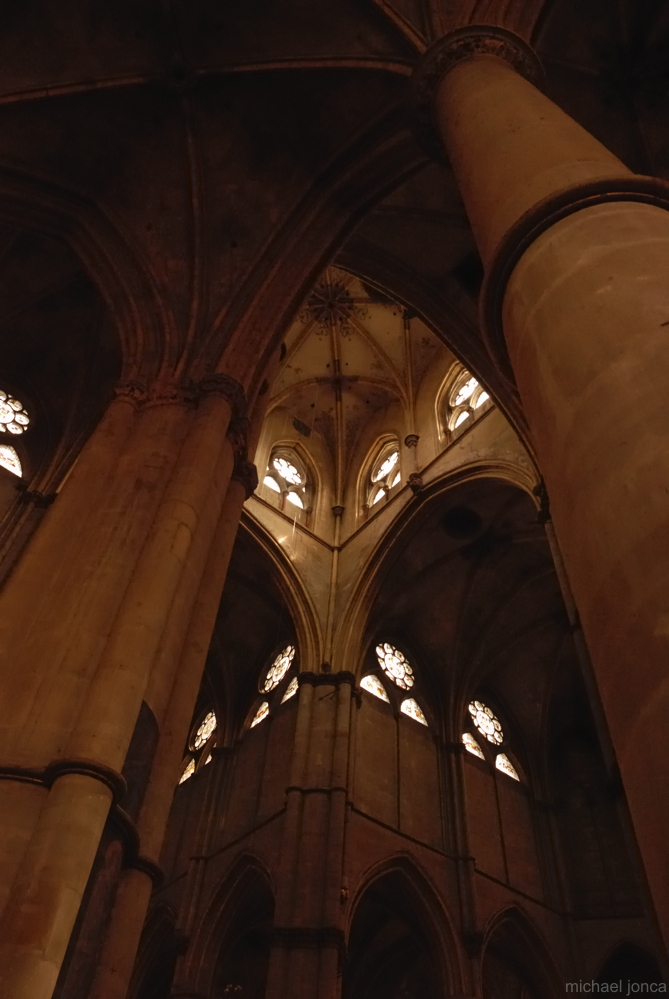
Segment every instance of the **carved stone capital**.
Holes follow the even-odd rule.
[[[505,60],[521,75],[538,87],[542,87],[544,79],[543,68],[537,56],[528,44],[519,37],[503,28],[486,25],[469,25],[453,31],[430,46],[416,66],[413,77],[413,91],[416,116],[416,131],[420,142],[433,158],[444,161],[445,155],[442,140],[434,122],[433,107],[435,93],[440,83],[450,70],[460,63],[482,55],[491,55]]]
[[[220,373],[211,373],[204,376],[199,383],[199,391],[201,396],[216,394],[226,399],[232,408],[232,421],[245,418],[247,411],[246,399],[243,387],[237,380],[226,374]]]
[[[247,499],[254,493],[258,485],[258,474],[256,466],[251,462],[245,459],[240,461],[236,461],[233,471],[232,479],[241,483],[245,490],[245,494]]]
[[[420,438],[418,434],[409,434],[405,437],[404,442],[405,446],[410,449],[414,449],[416,448]]]

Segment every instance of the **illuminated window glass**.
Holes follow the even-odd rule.
[[[502,728],[500,723],[490,708],[486,707],[481,701],[476,700],[469,703],[469,710],[473,723],[478,731],[490,742],[499,746],[503,741],[504,737]]]
[[[389,703],[389,698],[387,693],[380,680],[374,674],[370,674],[362,678],[360,686],[370,693],[384,701]]]
[[[195,761],[193,757],[189,757],[185,765],[180,778],[179,783],[180,784],[184,783],[187,780],[194,774],[195,770]]]
[[[22,472],[22,468],[20,460],[17,453],[13,447],[6,445],[0,445],[0,465],[15,475],[21,478]]]
[[[469,733],[465,732],[462,736],[462,740],[466,750],[481,759],[485,759],[485,756],[475,737]]]
[[[401,704],[401,711],[414,720],[425,726],[429,725],[422,710],[414,698],[405,698]]]
[[[505,753],[501,753],[496,756],[495,764],[496,768],[510,777],[516,780],[520,780],[518,773]]]
[[[265,700],[259,707],[251,723],[250,727],[253,728],[259,724],[268,716],[269,712],[269,703]]]
[[[294,677],[290,682],[287,687],[281,700],[281,704],[285,702],[291,698],[297,693],[298,689],[298,678]]]
[[[212,755],[211,751],[204,762],[204,764],[205,766],[211,762],[213,758]]]
[[[475,413],[491,398],[485,389],[470,372],[461,367],[452,382],[446,396],[446,404],[445,423],[448,430],[452,432],[462,427],[465,423],[473,422]]]
[[[374,506],[389,495],[390,491],[402,481],[399,466],[400,457],[399,444],[396,440],[388,442],[382,446],[373,463],[369,475],[365,501],[369,507]]]
[[[399,650],[389,643],[382,643],[375,648],[379,664],[386,674],[397,686],[407,690],[413,686],[414,682],[413,670],[406,658]]]
[[[259,689],[263,692],[267,693],[274,689],[281,681],[289,670],[295,656],[296,650],[293,645],[288,645],[275,659],[266,674],[264,680]]]
[[[289,513],[291,517],[299,516],[298,511],[306,511],[307,521],[311,506],[310,498],[311,492],[309,480],[305,465],[294,448],[286,447],[277,447],[271,454],[267,469],[263,479],[263,484],[275,495],[273,499],[283,512]]]
[[[0,433],[4,433],[8,432],[15,435],[19,435],[25,432],[30,422],[30,419],[22,403],[5,392],[0,389]]]
[[[215,713],[210,711],[199,726],[193,739],[192,746],[194,750],[198,750],[202,748],[209,739],[217,727],[217,722]]]

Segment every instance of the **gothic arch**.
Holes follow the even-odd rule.
[[[618,942],[610,951],[602,962],[596,980],[599,984],[623,981],[633,981],[641,983],[659,983],[663,982],[662,972],[656,958],[652,952],[629,940]]]
[[[300,659],[300,670],[315,670],[320,662],[323,643],[323,634],[316,610],[307,590],[298,573],[282,549],[268,532],[252,515],[245,511],[242,515],[239,529],[245,531],[256,541],[270,561],[275,571],[277,583],[286,601],[295,627]]]
[[[563,982],[550,956],[546,944],[529,916],[517,906],[510,906],[495,914],[485,929],[481,963],[482,991],[483,999],[495,999],[497,993],[490,990],[497,981],[516,981],[524,987],[523,997],[530,999],[556,999],[563,994]]]
[[[185,960],[185,977],[194,990],[208,996],[217,983],[217,976],[226,974],[225,961],[224,949],[227,943],[231,951],[239,950],[239,938],[250,940],[250,946],[267,951],[269,942],[269,930],[273,916],[275,893],[270,873],[260,859],[250,854],[242,854],[234,863],[212,896],[197,927],[193,931],[192,942]],[[227,973],[235,975],[228,968]]]
[[[160,903],[149,917],[142,933],[137,956],[128,992],[128,999],[169,999],[175,963],[178,955],[178,949],[175,931],[176,918],[172,909],[165,903]]]
[[[151,378],[160,368],[176,361],[175,332],[150,271],[129,234],[122,230],[120,223],[98,205],[78,193],[0,165],[0,220],[6,224],[65,240],[77,256],[106,303],[118,332],[122,356],[122,379],[126,381]]]
[[[346,934],[350,964],[344,977],[345,983],[343,995],[347,999],[357,999],[365,994],[361,980],[373,974],[368,955],[363,955],[366,967],[356,967],[356,920],[360,917],[369,920],[370,913],[365,914],[362,908],[375,892],[382,891],[391,908],[395,899],[395,915],[400,920],[406,915],[414,928],[418,925],[423,944],[429,949],[437,979],[438,995],[456,995],[465,991],[460,953],[451,921],[429,879],[413,858],[406,854],[395,854],[365,872],[356,886],[346,912]],[[365,937],[365,949],[369,948],[369,938]]]
[[[384,567],[392,561],[424,518],[427,511],[456,486],[479,479],[495,479],[524,491],[536,502],[532,492],[537,480],[531,473],[508,461],[477,461],[453,470],[423,490],[398,516],[387,533],[379,538],[365,565],[361,566],[357,582],[351,594],[337,626],[333,655],[335,663],[348,663],[350,669],[359,672],[362,667],[366,648],[366,636],[369,614],[384,579]]]

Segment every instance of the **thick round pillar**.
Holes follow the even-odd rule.
[[[116,401],[94,435],[4,595],[5,629],[9,635],[31,618],[33,641],[20,647],[30,658],[19,685],[16,668],[2,671],[2,682],[13,691],[14,715],[3,719],[5,760],[0,760],[0,775],[12,780],[0,783],[23,801],[15,830],[12,815],[4,815],[11,856],[7,859],[0,953],[0,978],[3,994],[34,999],[50,998],[112,802],[123,804],[124,782],[120,774],[143,702],[150,695],[160,716],[173,681],[230,480],[237,437],[245,438],[238,420],[227,436],[231,415],[242,416],[243,392],[228,376],[207,376],[198,388],[149,398],[134,406],[127,400]],[[79,521],[80,489],[91,490],[99,500]],[[40,592],[39,580],[58,581],[41,588],[41,602],[26,602],[26,592]],[[191,676],[194,702],[200,675]],[[68,541],[71,558],[63,564]]]
[[[669,453],[665,444],[669,428],[667,332],[669,328],[669,188],[659,180],[636,176],[536,88],[537,64],[523,43],[504,32],[483,28],[455,33],[437,44],[418,74],[417,89],[424,102],[432,99],[433,118],[452,162],[486,270],[482,301],[483,331],[499,369],[517,385],[551,501],[551,511],[585,633],[660,923],[669,941],[669,867],[666,861],[666,830],[669,823],[669,753],[667,656],[669,651]]]

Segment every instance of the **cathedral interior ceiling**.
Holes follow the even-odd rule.
[[[217,363],[222,348],[249,312],[246,341],[259,324],[278,342],[327,259],[339,249],[341,262],[422,314],[460,357],[491,385],[503,409],[522,430],[518,401],[493,372],[477,330],[476,298],[480,277],[472,239],[447,166],[430,165],[414,140],[383,144],[410,126],[408,79],[421,50],[438,32],[469,22],[500,23],[533,41],[546,67],[548,93],[635,170],[668,176],[666,51],[669,14],[659,2],[620,3],[618,17],[610,17],[608,0],[520,3],[515,0],[429,0],[320,1],[305,19],[302,6],[290,0],[270,5],[252,3],[232,15],[213,2],[165,6],[155,2],[115,5],[113,13],[91,0],[71,19],[63,7],[11,5],[5,13],[0,80],[1,170],[29,176],[36,187],[96,205],[117,233],[119,261],[125,248],[147,280],[128,292],[137,299],[138,325],[158,322],[159,336],[144,341],[140,366],[146,377],[163,365],[178,373]],[[268,279],[288,225],[303,248],[276,284]],[[333,210],[316,240],[313,218],[298,220],[318,199]],[[336,195],[327,169],[347,161],[353,180]],[[360,140],[366,134],[382,153],[383,171],[362,164],[370,149]],[[16,220],[16,208],[0,197],[0,214]],[[101,229],[93,235],[101,245],[109,238]],[[66,210],[60,223],[68,239]],[[43,225],[32,213],[30,227]]]

